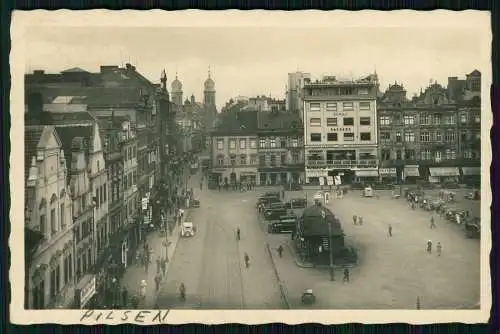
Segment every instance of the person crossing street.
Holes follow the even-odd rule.
[[[280,258],[282,257],[283,249],[282,245],[280,245],[277,249],[278,254]]]

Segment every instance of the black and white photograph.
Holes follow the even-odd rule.
[[[440,11],[419,13],[413,11],[377,12],[202,12],[96,11],[15,12],[13,16],[11,67],[12,76],[11,185],[12,320],[18,323],[79,323],[286,322],[402,321],[486,321],[490,312],[491,294],[488,253],[491,247],[490,217],[491,193],[489,171],[491,159],[490,128],[491,37],[489,13]],[[24,173],[17,168],[24,158]],[[397,311],[412,311],[399,317]]]

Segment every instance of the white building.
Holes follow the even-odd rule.
[[[306,183],[313,183],[320,182],[319,178],[329,176],[342,175],[342,182],[352,182],[358,178],[371,177],[377,176],[378,163],[377,158],[377,133],[376,104],[377,88],[376,83],[371,76],[365,79],[353,81],[339,81],[333,76],[328,76],[313,82],[305,78],[303,89],[304,111],[303,119],[304,127],[304,139],[306,159],[305,164],[305,171]]]
[[[311,78],[311,74],[297,71],[297,72],[288,74],[288,79],[286,99],[286,109],[292,112],[298,112],[302,118],[303,110],[303,94],[302,90],[306,80]]]

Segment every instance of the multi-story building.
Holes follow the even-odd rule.
[[[59,308],[69,308],[73,306],[75,289],[74,260],[74,247],[72,195],[68,187],[68,177],[70,167],[67,163],[60,139],[53,126],[33,125],[26,125],[25,130],[25,248],[26,261],[25,276],[25,308],[30,309]]]
[[[380,171],[380,178],[388,177],[398,181],[415,182],[420,179],[432,182],[455,182],[467,179],[471,181],[479,178],[480,144],[480,102],[472,97],[469,101],[465,100],[470,94],[459,90],[460,86],[453,80],[452,87],[444,88],[436,83],[431,84],[421,93],[410,101],[406,99],[406,92],[402,86],[396,83],[390,86],[378,104],[378,116]],[[453,96],[454,100],[450,100],[448,96]]]
[[[240,105],[235,105],[234,107],[218,116],[215,126],[211,134],[212,152],[212,168],[210,172],[208,181],[210,187],[215,187],[221,184],[235,185],[240,182],[247,183],[258,184],[257,174],[258,158],[258,140],[257,129],[258,131],[257,111],[240,111]]]
[[[303,87],[306,81],[311,79],[311,74],[298,71],[294,73],[288,73],[288,79],[286,101],[286,110],[296,113],[303,117],[304,106],[303,99]]]
[[[262,185],[293,184],[299,184],[303,182],[304,178],[304,171],[303,128],[302,121],[298,114],[285,111],[268,111],[258,113],[259,164],[258,168],[259,176],[258,184]]]
[[[371,77],[354,81],[344,81],[338,80],[333,76],[328,76],[320,80],[312,81],[306,79],[303,87],[304,113],[303,117],[305,153],[305,183],[316,183],[321,182],[320,177],[325,183],[327,176],[341,176],[342,183],[349,183],[355,180],[378,177],[376,108],[377,84]]]

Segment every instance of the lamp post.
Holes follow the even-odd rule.
[[[323,222],[328,224],[329,236],[329,242],[328,246],[329,250],[329,267],[330,277],[330,281],[334,281],[334,272],[333,261],[332,242],[332,235],[331,224],[327,222],[326,218],[326,214],[325,210],[322,210],[321,214],[323,219]]]

